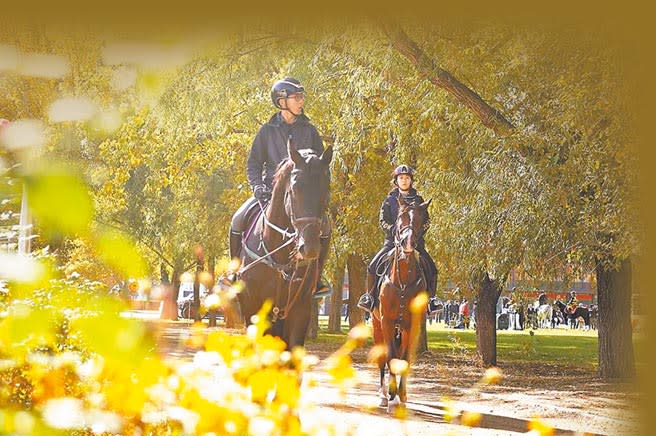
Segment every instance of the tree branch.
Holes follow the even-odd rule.
[[[450,73],[439,66],[395,23],[388,20],[381,20],[383,30],[396,50],[406,57],[415,67],[420,74],[436,86],[444,89],[455,97],[457,101],[469,108],[479,118],[483,125],[494,130],[497,135],[507,136],[513,132],[514,126],[499,111],[488,104],[474,91],[462,83]]]

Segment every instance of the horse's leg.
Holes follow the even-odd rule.
[[[386,362],[383,362],[382,366],[379,365],[380,379],[380,385],[379,392],[380,402],[379,407],[387,407],[388,403],[388,399],[387,394],[388,396],[387,387],[385,381],[385,376],[386,372],[385,370]]]
[[[392,372],[391,367],[389,364],[389,359],[387,363],[388,368],[390,368],[389,375],[390,373],[389,377],[388,394],[389,392],[388,398],[391,402],[394,400],[398,393],[398,389],[397,380],[396,374]]]
[[[287,344],[288,351],[292,349],[296,346],[304,346],[304,344],[310,320],[310,309],[312,302],[311,293],[306,293],[303,297],[296,301],[293,308],[283,321],[282,328],[279,335]]]
[[[388,403],[387,393],[387,387],[385,381],[385,369],[387,362],[387,355],[381,353],[381,355],[377,357],[377,364],[379,368],[380,376],[380,380],[379,395],[381,399],[379,406],[382,407],[387,407]],[[382,333],[382,328],[380,320],[380,314],[372,314],[372,320],[374,343],[375,346],[384,346],[385,342]]]
[[[395,335],[394,327],[391,322],[383,320],[382,323],[382,331],[387,351],[386,363],[389,370],[388,397],[390,401],[394,400],[397,394],[397,384],[396,375],[392,370],[389,362],[397,356],[396,352],[395,339],[394,335]]]
[[[397,352],[399,357],[409,363],[410,363],[408,359],[409,355],[410,337],[410,331],[402,328],[401,333],[401,340]],[[398,393],[401,404],[404,404],[407,398],[406,387],[406,383],[408,371],[410,369],[409,367],[406,371],[399,375],[399,388]]]
[[[403,373],[400,378],[399,391],[399,398],[402,404],[405,404],[407,400],[407,377],[408,377],[407,373]]]

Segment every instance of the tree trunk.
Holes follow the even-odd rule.
[[[347,264],[349,280],[349,294],[348,313],[349,327],[352,328],[356,325],[364,321],[363,311],[357,308],[357,303],[360,297],[365,291],[366,271],[366,266],[362,257],[356,254],[348,254]]]
[[[485,366],[495,366],[497,363],[496,346],[496,304],[501,293],[500,285],[498,280],[492,280],[487,272],[477,275],[475,281],[477,288],[476,336],[477,340],[477,351]]]
[[[208,258],[208,271],[212,276],[213,279],[216,279],[215,278],[216,256],[212,255],[209,255]]]
[[[196,262],[196,267],[194,279],[193,292],[193,307],[192,309],[194,322],[201,322],[200,303],[200,275],[203,269],[203,264],[202,259],[198,258]]]
[[[418,339],[417,346],[417,354],[420,354],[424,352],[428,351],[427,336],[427,319],[425,315],[422,315],[423,319],[420,323],[420,335]]]
[[[316,339],[318,335],[318,306],[319,299],[313,297],[312,301],[311,308],[310,322],[308,326],[308,329],[306,337],[312,339]]]
[[[177,300],[180,283],[181,267],[176,266],[173,271],[172,276],[171,285],[164,286],[163,299],[164,303],[160,318],[170,320],[178,320],[178,315]]]
[[[609,262],[597,261],[596,271],[599,318],[598,337],[599,351],[599,376],[605,379],[618,378],[633,378],[635,374],[635,365],[632,338],[631,311],[632,276],[631,263],[630,259],[625,259],[620,262],[619,269],[615,269],[612,265],[614,258]]]
[[[343,303],[342,301],[343,289],[343,285],[345,273],[345,267],[343,259],[339,258],[335,260],[335,265],[333,273],[333,292],[330,298],[329,310],[328,331],[332,333],[341,333],[341,311]]]
[[[408,36],[397,24],[390,21],[382,21],[383,30],[394,47],[412,63],[420,75],[436,86],[444,89],[456,98],[458,102],[466,106],[479,118],[483,125],[494,130],[498,135],[509,135],[514,130],[514,126],[496,109],[492,107],[487,103],[475,92],[462,83],[450,73],[439,66],[412,40]]]
[[[163,285],[168,285],[170,284],[170,280],[168,275],[168,271],[165,264],[163,263],[161,264],[160,265],[160,283]]]

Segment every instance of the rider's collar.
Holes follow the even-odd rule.
[[[398,187],[394,187],[390,193],[393,196],[397,196],[401,195],[404,197],[412,198],[416,196],[417,195],[417,191],[412,187],[408,188],[410,189],[404,193]]]
[[[286,123],[282,116],[281,110],[274,114],[271,118],[268,123],[275,126],[286,125],[291,125]],[[307,123],[311,120],[303,113],[301,113],[296,119],[293,124]]]

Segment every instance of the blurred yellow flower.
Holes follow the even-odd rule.
[[[499,383],[503,377],[502,370],[497,367],[491,367],[486,370],[483,379],[484,384],[494,385]]]
[[[475,427],[479,425],[482,418],[481,414],[476,412],[464,411],[461,417],[461,421],[463,425],[470,427]]]
[[[409,365],[407,361],[406,360],[398,359],[392,359],[389,363],[390,367],[390,371],[394,374],[398,375],[402,375],[406,373],[409,369]]]
[[[355,370],[352,365],[352,360],[349,354],[341,354],[343,355],[333,356],[327,359],[328,368],[327,369],[328,374],[332,377],[333,382],[337,384],[343,384],[355,377]]]
[[[412,300],[410,305],[410,309],[413,314],[423,314],[426,310],[428,302],[428,296],[426,292],[421,292]]]
[[[348,338],[355,341],[359,345],[363,345],[365,341],[369,338],[370,334],[369,328],[363,323],[359,323],[350,330],[348,334]]]
[[[528,424],[528,430],[537,435],[542,436],[555,436],[555,429],[539,420],[538,418],[533,418]]]
[[[367,360],[369,363],[376,364],[381,360],[387,360],[387,347],[383,344],[377,344],[372,347],[369,351],[367,356]]]

